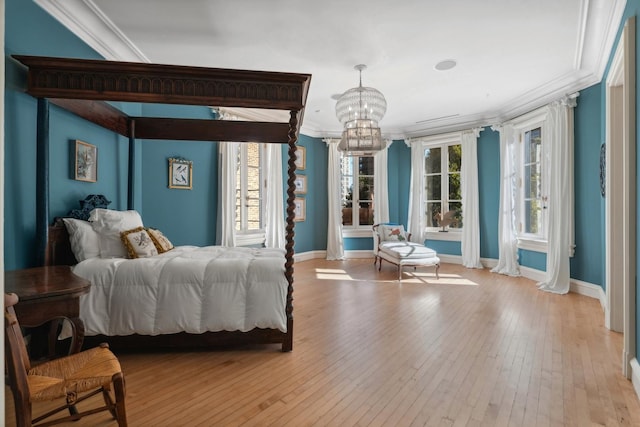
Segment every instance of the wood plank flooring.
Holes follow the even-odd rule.
[[[264,346],[224,351],[138,354],[119,354],[126,378],[128,419],[131,426],[453,426],[640,426],[640,404],[631,383],[621,375],[622,336],[603,327],[603,312],[597,300],[574,294],[562,296],[540,292],[529,279],[513,278],[444,263],[438,281],[430,268],[405,273],[401,284],[396,279],[396,268],[385,263],[379,274],[370,260],[331,261],[315,260],[295,264],[294,349],[292,353],[279,353],[279,346]],[[68,424],[76,427],[117,425],[106,413]],[[6,388],[6,425],[14,425],[11,392]]]

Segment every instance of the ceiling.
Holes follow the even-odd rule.
[[[239,0],[235,1],[191,0],[34,0],[42,7],[107,59],[224,68],[310,73],[312,77],[302,132],[310,136],[329,137],[340,135],[341,127],[335,116],[335,97],[358,84],[358,75],[353,66],[363,63],[368,67],[362,74],[363,85],[376,88],[385,95],[388,106],[386,115],[380,122],[384,137],[395,139],[420,136],[499,123],[601,81],[625,6],[625,0],[408,0],[393,2],[385,0]],[[448,71],[437,71],[434,66],[444,60],[454,60],[457,65]]]

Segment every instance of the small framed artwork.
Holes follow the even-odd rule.
[[[296,168],[299,170],[304,170],[306,166],[306,150],[304,146],[297,146],[296,153],[295,151],[296,156],[295,165],[296,163]]]
[[[294,181],[295,188],[294,193],[297,194],[306,194],[307,192],[307,177],[304,175],[296,175],[296,177]]]
[[[192,161],[179,158],[169,158],[169,188],[176,189],[192,189]]]
[[[294,216],[294,221],[300,222],[301,221],[305,221],[306,217],[306,200],[303,198],[295,198],[294,201],[295,208],[294,210],[295,218]]]
[[[73,144],[75,162],[74,165],[74,179],[80,181],[93,182],[97,182],[97,169],[98,165],[97,148],[96,146],[79,140],[75,140],[75,144]]]

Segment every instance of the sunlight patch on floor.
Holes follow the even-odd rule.
[[[401,283],[418,283],[465,286],[478,286],[479,284],[457,274],[451,274],[443,273],[439,274],[439,279],[436,279],[435,273],[423,272],[416,271],[412,272],[404,271]],[[315,268],[316,279],[321,280],[350,281],[359,281],[383,283],[397,283],[398,279],[390,280],[382,280],[362,279],[354,278],[343,269],[333,269]]]
[[[316,269],[316,278],[319,280],[355,280],[348,274],[347,274],[345,270],[341,269]]]
[[[439,279],[436,280],[435,273],[406,272],[404,277],[408,276],[411,278],[403,278],[402,282],[413,283],[418,283],[423,282],[435,284],[446,285],[471,286],[479,286],[479,284],[457,274],[439,274]]]

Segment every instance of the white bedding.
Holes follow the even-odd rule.
[[[288,285],[284,274],[285,252],[279,249],[179,246],[168,252],[148,258],[130,259],[115,258],[111,259],[93,258],[81,262],[73,268],[73,272],[91,282],[90,292],[80,299],[80,317],[84,322],[86,335],[128,335],[133,334],[154,335],[184,332],[197,334],[209,331],[248,331],[255,328],[271,328],[286,332],[285,305]]]

